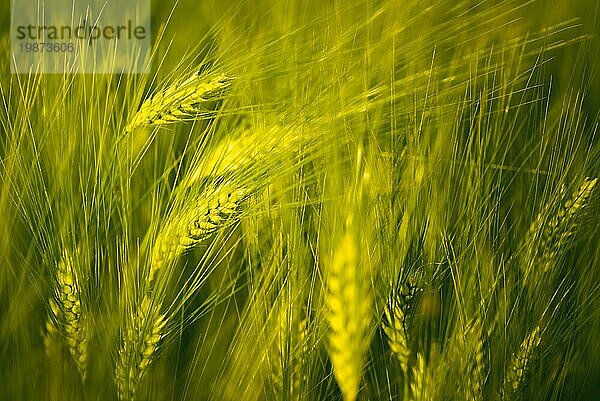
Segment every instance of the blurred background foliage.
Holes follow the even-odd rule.
[[[323,16],[338,14],[346,26],[364,19],[369,12],[377,9],[379,5],[388,4],[386,0],[372,1],[357,6],[351,13],[342,11],[353,2],[335,1],[270,0],[244,1],[204,1],[182,0],[175,2],[152,0],[153,19],[152,24],[155,36],[168,19],[165,36],[170,44],[170,54],[165,60],[167,66],[176,64],[192,46],[210,36],[210,32],[224,28],[224,19],[238,31],[243,31],[245,36],[237,39],[251,42],[269,34],[274,39],[282,38],[292,30],[308,27],[316,37],[329,35],[328,25],[322,22]],[[488,28],[497,43],[567,21],[578,34],[595,37],[600,33],[599,12],[600,2],[596,0],[558,0],[522,1],[520,6],[516,9],[517,2],[494,0],[481,2],[470,2],[469,12],[475,15],[486,9],[496,8],[495,15],[513,10],[510,24],[502,24],[492,20],[488,21]],[[596,40],[590,40],[582,44],[558,49],[543,70],[546,75],[553,78],[555,98],[560,98],[561,91],[586,90],[585,109],[592,115],[597,112],[600,99],[600,75],[598,71],[600,43]],[[427,11],[428,18],[438,18],[439,27],[453,22],[447,20],[450,10],[467,1],[444,1],[435,3],[432,10]],[[396,13],[389,11],[400,25],[409,21],[400,11],[409,4],[398,0]],[[425,2],[416,5],[415,14],[423,11],[429,2]],[[490,38],[482,38],[481,42],[487,42]],[[438,33],[443,38],[444,31]],[[461,38],[453,38],[457,43]]]

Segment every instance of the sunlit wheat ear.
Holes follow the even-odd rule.
[[[191,205],[187,206],[181,211],[170,215],[160,230],[153,247],[151,261],[149,280],[153,280],[160,269],[164,266],[172,263],[187,250],[193,247],[232,221],[239,214],[240,204],[244,199],[246,192],[243,188],[238,188],[226,183],[213,190],[207,191]]]
[[[585,178],[576,192],[568,199],[557,207],[546,206],[533,222],[527,235],[529,243],[527,250],[527,256],[535,260],[534,265],[525,272],[526,282],[533,282],[529,276],[537,271],[546,272],[554,266],[560,254],[568,248],[577,232],[581,216],[593,192],[597,182],[597,178]],[[536,233],[540,233],[538,239],[534,241]],[[547,213],[553,213],[549,217]],[[536,269],[532,273],[530,269]]]
[[[220,176],[237,171],[242,171],[258,166],[256,164],[272,166],[279,161],[290,159],[303,144],[309,144],[314,134],[299,135],[297,128],[274,125],[270,127],[254,127],[236,132],[231,136],[225,138],[214,147],[206,156],[205,160],[193,168],[183,185],[190,186],[208,176]]]
[[[204,107],[208,101],[216,99],[226,90],[230,87],[234,77],[223,74],[212,77],[203,76],[199,71],[183,82],[173,84],[153,95],[148,99],[144,101],[137,112],[126,127],[126,132],[131,132],[137,128],[160,125],[192,119],[204,111]]]
[[[541,341],[540,327],[535,327],[525,338],[522,342],[518,351],[512,355],[504,380],[501,392],[501,398],[504,400],[515,400],[520,399],[521,392],[528,374],[530,364],[535,352]]]
[[[411,401],[428,401],[432,400],[431,383],[432,382],[430,370],[426,363],[425,356],[419,352],[416,357],[416,362],[412,369],[413,376],[410,384],[411,390]]]
[[[66,252],[57,264],[56,279],[53,297],[50,301],[51,316],[47,320],[44,342],[48,354],[55,353],[56,341],[57,337],[62,337],[68,348],[82,379],[85,380],[87,371],[87,355],[88,335],[81,304],[80,289],[80,283],[73,265],[76,261],[71,254]]]
[[[382,325],[384,331],[388,338],[388,343],[392,351],[400,363],[401,368],[405,376],[408,374],[408,365],[411,353],[409,345],[409,333],[410,319],[413,307],[415,301],[414,297],[422,290],[418,287],[403,283],[391,293],[387,308],[385,310],[385,319]]]
[[[159,311],[160,305],[153,302],[150,294],[146,294],[138,308],[127,323],[121,347],[119,351],[115,376],[120,400],[133,400],[146,370],[156,355],[159,343],[164,334],[165,318]]]
[[[333,368],[334,376],[342,392],[345,401],[354,401],[357,397],[362,375],[363,364],[370,340],[371,301],[371,292],[360,259],[359,245],[354,233],[349,231],[344,235],[334,251],[333,257],[328,269],[326,303],[328,308],[329,338],[329,353]]]

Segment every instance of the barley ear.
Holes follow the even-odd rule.
[[[306,372],[302,370],[302,363],[301,359],[305,356],[308,350],[306,344],[308,333],[308,322],[307,317],[301,320],[297,317],[294,317],[289,308],[283,307],[277,317],[275,346],[273,352],[274,357],[271,364],[271,382],[276,394],[285,399],[300,401],[302,399],[301,394],[301,390],[302,382],[306,381],[307,377]]]
[[[526,380],[532,358],[536,349],[539,345],[541,341],[540,326],[533,329],[525,338],[521,344],[519,350],[512,355],[504,380],[501,390],[501,398],[504,400],[516,400],[520,399],[522,389]]]
[[[162,125],[192,119],[204,110],[203,106],[209,101],[216,98],[230,87],[234,77],[222,74],[208,79],[198,73],[195,73],[186,80],[172,85],[158,92],[143,102],[139,109],[124,130],[128,133],[142,127]]]
[[[569,246],[571,240],[576,233],[579,223],[578,218],[582,212],[592,194],[598,179],[585,178],[578,189],[560,208],[548,223],[548,226],[544,233],[541,246],[544,252],[542,256],[543,268],[543,272],[547,271],[552,267],[560,252]]]
[[[400,363],[402,371],[405,376],[408,372],[408,364],[410,356],[410,352],[408,340],[404,327],[405,314],[399,306],[394,305],[392,310],[386,310],[385,312],[387,321],[384,323],[383,328],[388,338],[388,343],[392,351]]]
[[[59,335],[66,344],[74,361],[82,380],[85,380],[87,371],[87,352],[88,336],[81,304],[80,287],[77,271],[74,267],[75,260],[71,254],[66,252],[57,265],[55,286],[53,299],[50,300],[51,314],[46,323],[46,334],[44,340],[47,354],[52,352],[53,343]]]
[[[361,268],[358,242],[353,232],[348,232],[342,238],[335,250],[329,267],[328,278],[328,288],[326,296],[326,303],[328,308],[329,338],[329,354],[333,367],[333,374],[341,390],[345,401],[354,401],[357,396],[362,375],[362,370],[365,356],[369,345],[370,337],[369,333],[371,306],[371,295],[368,283]]]
[[[391,293],[385,313],[385,318],[382,327],[387,337],[390,348],[400,363],[401,368],[405,377],[408,375],[408,365],[411,353],[409,345],[409,333],[410,315],[414,301],[414,296],[422,289],[403,283]]]
[[[165,316],[159,313],[159,305],[153,302],[151,296],[148,292],[144,297],[136,312],[128,323],[119,353],[115,375],[120,400],[134,400],[138,389],[146,371],[156,354],[160,340],[163,338],[166,321]]]
[[[56,321],[57,320],[56,316],[63,316],[53,298],[49,298],[49,304],[52,312],[50,316],[47,317],[44,329],[42,330],[42,334],[45,352],[49,360],[53,360],[62,353],[62,346],[60,330]]]
[[[521,264],[525,270],[524,275],[526,284],[537,282],[540,274],[546,273],[554,267],[559,257],[571,244],[580,223],[580,218],[589,202],[592,195],[598,179],[589,177],[584,179],[577,190],[563,203],[556,205],[552,202],[546,205],[533,222],[530,227],[526,236],[525,256],[527,259]]]
[[[469,362],[469,374],[467,378],[467,400],[472,401],[483,401],[483,389],[485,382],[485,371],[484,352],[482,336],[483,334],[483,327],[481,319],[476,319],[473,323],[467,330],[466,336],[467,338],[467,343],[472,349],[472,353]]]
[[[233,220],[240,208],[240,204],[246,194],[242,188],[235,188],[226,183],[214,190],[208,191],[204,194],[191,206],[170,215],[165,224],[158,234],[152,250],[149,277],[149,281],[152,281],[160,270],[176,260],[187,250],[195,246],[216,232],[222,227]]]

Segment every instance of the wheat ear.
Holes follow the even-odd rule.
[[[55,286],[53,298],[49,300],[51,314],[46,321],[46,332],[44,341],[48,355],[55,353],[56,340],[60,333],[66,344],[76,365],[81,378],[85,381],[87,370],[87,347],[88,341],[86,328],[81,306],[80,285],[74,266],[75,261],[72,255],[66,252],[57,265]]]
[[[521,344],[519,350],[512,355],[510,363],[507,370],[501,391],[502,399],[505,400],[519,399],[520,391],[522,389],[528,373],[531,360],[534,355],[534,352],[541,342],[540,326],[533,329],[525,338]]]
[[[541,265],[541,269],[535,269],[544,273],[551,269],[554,265],[561,252],[568,248],[577,231],[581,215],[589,200],[592,195],[597,182],[597,178],[585,178],[579,187],[566,202],[555,207],[551,204],[546,205],[533,222],[527,234],[528,245],[526,254],[531,260],[535,260],[535,265]],[[525,275],[526,282],[532,282],[529,276],[532,272],[527,268]],[[552,218],[547,217],[552,212]],[[529,266],[525,262],[522,266]],[[539,259],[535,258],[539,255]]]
[[[147,368],[155,356],[160,341],[164,335],[163,331],[166,323],[165,316],[160,313],[160,305],[153,301],[150,293],[147,293],[130,321],[125,333],[119,352],[115,376],[120,400],[131,400],[135,399],[136,392]]]
[[[186,120],[194,117],[203,110],[203,105],[208,101],[216,98],[231,86],[234,77],[223,74],[208,78],[199,71],[182,82],[174,84],[158,92],[143,102],[139,109],[126,127],[126,132],[131,132],[137,128],[149,126],[153,126]]]
[[[329,310],[328,321],[330,330],[329,337],[329,352],[335,378],[342,392],[345,401],[354,401],[357,397],[362,375],[363,362],[369,345],[370,337],[369,331],[371,307],[372,303],[370,289],[361,269],[359,252],[357,240],[353,233],[348,232],[343,237],[334,252],[328,275],[328,290],[326,296],[326,303]]]
[[[387,337],[390,348],[400,363],[401,368],[406,378],[408,371],[408,365],[411,353],[409,346],[409,337],[408,328],[410,321],[410,315],[414,300],[414,296],[422,289],[405,284],[401,284],[398,288],[393,291],[388,302],[388,306],[385,311],[385,319],[382,325],[384,331]]]
[[[191,248],[217,231],[234,218],[239,210],[240,204],[246,194],[242,188],[235,188],[228,184],[223,185],[202,195],[192,206],[171,215],[168,219],[164,227],[160,230],[153,247],[152,251],[149,280],[153,280],[157,272],[164,266],[172,263],[187,250]]]
[[[217,177],[234,172],[243,171],[267,164],[271,166],[279,161],[286,160],[294,156],[296,151],[303,145],[309,145],[316,134],[310,133],[301,134],[298,128],[291,126],[274,125],[270,127],[254,127],[236,132],[220,141],[206,156],[202,163],[198,163],[192,170],[183,185],[187,187],[211,175]]]
[[[587,204],[597,182],[597,178],[592,179],[585,178],[577,191],[565,203],[557,212],[548,223],[543,233],[543,237],[541,240],[541,246],[544,251],[543,258],[544,268],[544,272],[552,267],[552,263],[558,255],[558,252],[567,247],[575,234],[579,223],[577,217],[581,214],[583,209]]]

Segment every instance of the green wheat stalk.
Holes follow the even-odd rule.
[[[402,283],[391,294],[387,307],[384,312],[385,318],[382,324],[383,329],[388,339],[388,343],[391,350],[398,360],[400,364],[404,376],[407,377],[409,360],[411,355],[409,334],[410,316],[414,302],[414,296],[422,289]]]

